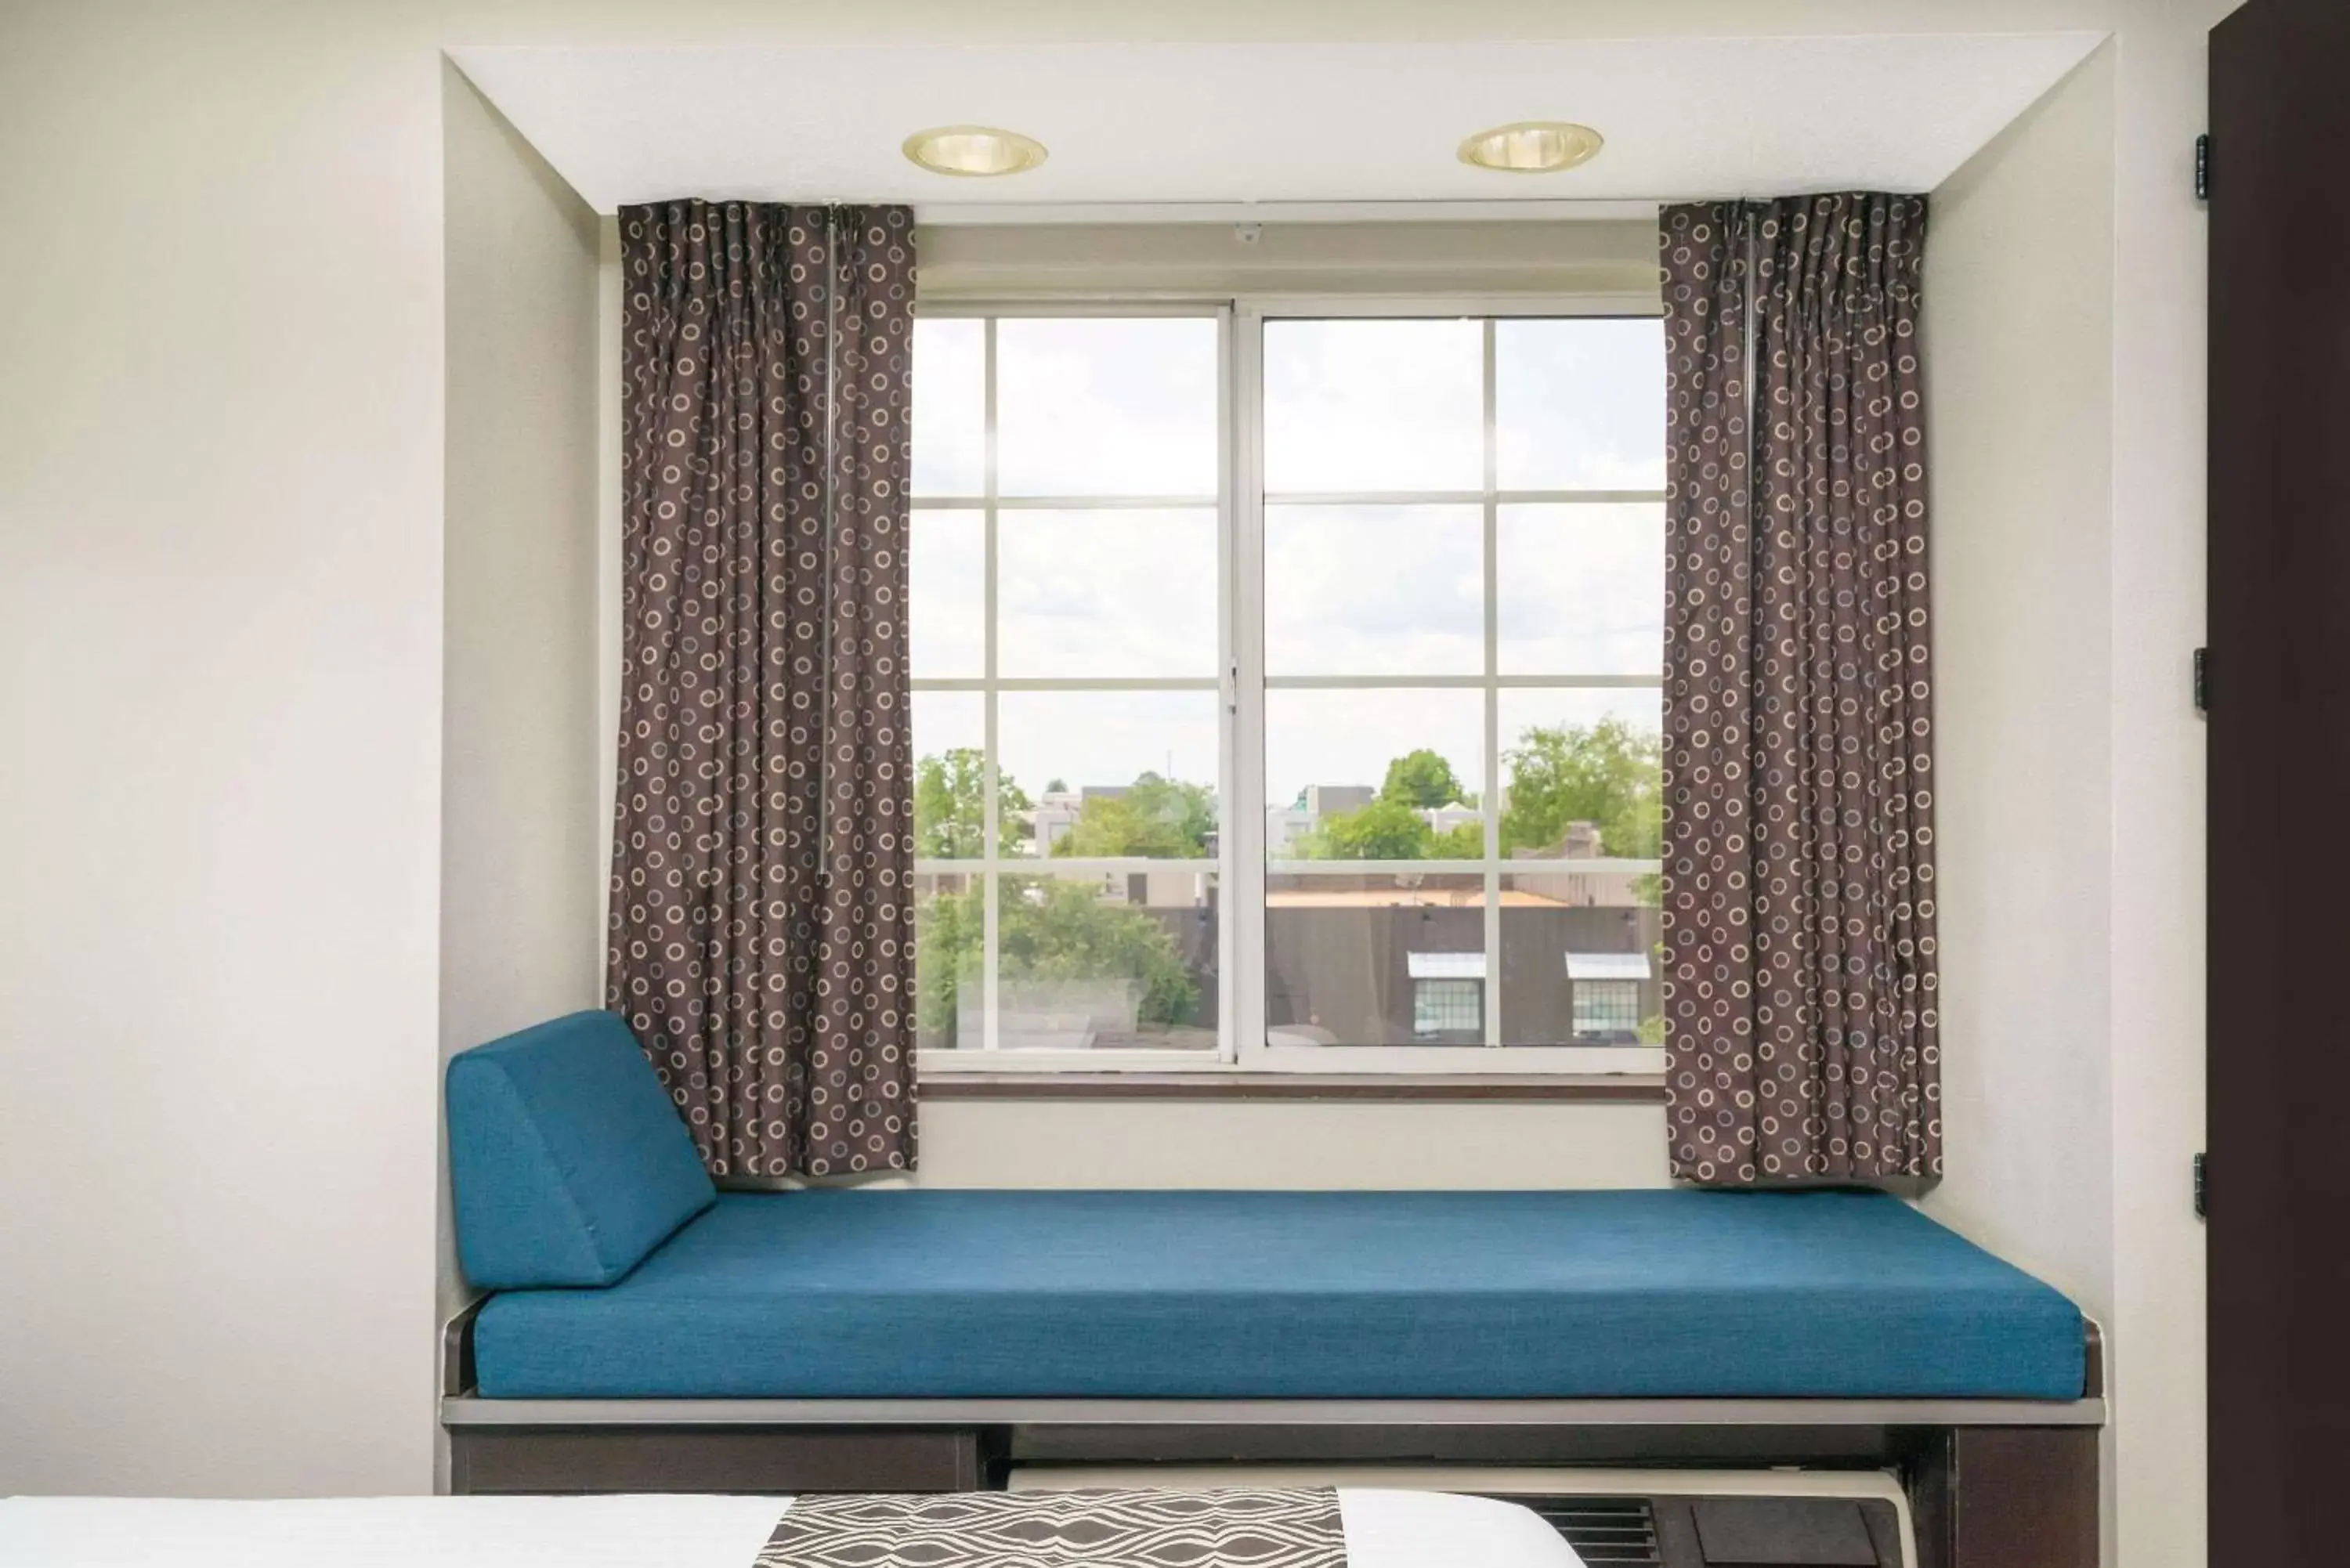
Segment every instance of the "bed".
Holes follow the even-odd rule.
[[[792,1499],[715,1496],[611,1496],[587,1498],[426,1498],[253,1501],[19,1498],[0,1500],[0,1563],[55,1568],[751,1568],[795,1513]],[[1577,1568],[1579,1558],[1546,1523],[1523,1508],[1479,1498],[1399,1490],[1341,1489],[1336,1491],[1336,1559],[1319,1540],[1300,1539],[1275,1555],[1252,1554],[1261,1568]],[[869,1532],[847,1548],[800,1550],[786,1541],[769,1562],[782,1566],[848,1561],[882,1568],[901,1558],[875,1554]],[[983,1558],[1003,1568],[1066,1563],[1070,1558],[1014,1550]],[[1052,1499],[1000,1500],[1004,1507],[1054,1506]],[[924,1551],[901,1557],[953,1568],[953,1563]],[[1088,1556],[1083,1560],[1116,1568],[1127,1559]]]
[[[455,1057],[447,1087],[460,1259],[485,1296],[449,1325],[442,1405],[458,1491],[971,1490],[1002,1487],[1016,1467],[1040,1464],[1382,1463],[1843,1467],[1894,1472],[1908,1490],[1925,1568],[2085,1568],[2094,1558],[2103,1376],[2096,1330],[2064,1296],[1887,1194],[1854,1191],[1309,1192],[716,1191],[655,1075],[619,1020],[591,1012]]]

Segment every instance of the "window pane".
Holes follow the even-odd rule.
[[[1019,817],[1017,853],[1210,860],[1217,855],[1219,698],[1214,691],[1007,693],[999,696],[999,732],[1003,810]]]
[[[1660,691],[1655,688],[1503,691],[1499,694],[1498,717],[1503,782],[1501,836],[1503,854],[1509,858],[1655,858],[1661,838]]]
[[[1499,484],[1504,489],[1661,490],[1664,486],[1665,362],[1662,322],[1655,319],[1506,319],[1496,323],[1496,434]]]
[[[1267,673],[1274,675],[1475,674],[1483,670],[1482,517],[1476,506],[1364,507],[1268,506],[1263,577]]]
[[[1661,926],[1655,874],[1559,870],[1512,872],[1503,878],[1501,903],[1502,979],[1500,1024],[1503,1042],[1512,1045],[1636,1045],[1662,1044]]]
[[[977,858],[984,856],[983,700],[978,693],[916,691],[911,699],[913,752],[916,759],[915,800],[916,857],[926,859]]]
[[[1481,874],[1391,874],[1267,875],[1265,919],[1265,998],[1268,1044],[1357,1045],[1482,1044],[1483,880]]]
[[[983,493],[984,429],[984,371],[983,323],[977,319],[917,318],[913,329],[911,484],[914,496],[976,496]]]
[[[984,879],[977,873],[916,875],[917,1047],[923,1050],[978,1049],[984,1042],[974,1011],[983,1004],[983,919]],[[967,1009],[972,1011],[972,1025],[967,1031],[962,1024]]]
[[[1269,859],[1399,859],[1482,857],[1482,819],[1475,809],[1483,789],[1483,698],[1479,691],[1402,690],[1274,691],[1265,693],[1266,850]]]
[[[1475,320],[1355,320],[1269,321],[1263,330],[1264,468],[1266,489],[1276,493],[1479,488],[1482,482],[1482,327]]]
[[[1658,673],[1662,668],[1665,551],[1663,506],[1645,504],[1505,505],[1497,510],[1498,668],[1506,674],[1565,674]]]
[[[1215,877],[1206,871],[1173,870],[1005,875],[1000,891],[999,1048],[1008,1050],[1216,1049],[1218,996]],[[964,1026],[967,1038],[976,1023],[974,1012]]]
[[[983,517],[978,511],[916,511],[911,514],[909,628],[913,679],[975,678],[983,674],[984,575]]]
[[[1000,635],[999,672],[1005,677],[1214,677],[1217,659],[1217,518],[1214,510],[1141,511],[1122,509],[1095,512],[1006,511],[998,519]]]
[[[1003,319],[997,325],[999,493],[1005,495],[1215,496],[1219,486],[1217,323],[1213,318]]]

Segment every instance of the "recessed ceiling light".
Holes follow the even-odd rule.
[[[915,132],[901,144],[905,155],[915,163],[934,172],[959,177],[989,177],[1014,174],[1035,168],[1045,161],[1048,152],[1039,141],[1014,131],[978,126],[962,125],[937,128]]]
[[[1461,161],[1478,167],[1506,172],[1536,173],[1557,171],[1576,167],[1599,153],[1605,140],[1592,127],[1560,121],[1519,121],[1482,131],[1464,140],[1458,150]]]

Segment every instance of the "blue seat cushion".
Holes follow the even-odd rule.
[[[898,1191],[729,1193],[609,1291],[504,1293],[486,1303],[475,1328],[479,1387],[487,1397],[2080,1397],[2084,1372],[2083,1321],[2062,1295],[1888,1196],[1835,1191],[1748,1194],[1683,1190],[1489,1193]]]
[[[601,1011],[577,1012],[462,1053],[447,1066],[446,1098],[451,1173],[460,1262],[472,1283],[485,1289],[607,1285],[619,1280],[679,1228],[711,1206],[716,1194],[681,1118],[624,1022]]]

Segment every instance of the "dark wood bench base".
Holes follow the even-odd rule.
[[[1000,1480],[1002,1467],[987,1464],[984,1434],[977,1430],[775,1429],[754,1428],[536,1428],[452,1429],[451,1490],[459,1494],[923,1492],[983,1490]]]
[[[1922,1568],[2095,1568],[2098,1561],[2097,1427],[1965,1427],[1721,1425],[1540,1426],[976,1426],[958,1428],[770,1428],[754,1426],[497,1427],[469,1424],[451,1428],[452,1490],[462,1493],[950,1491],[1001,1488],[1011,1464],[1379,1463],[1752,1468],[1773,1465],[1895,1470],[1910,1498]]]

